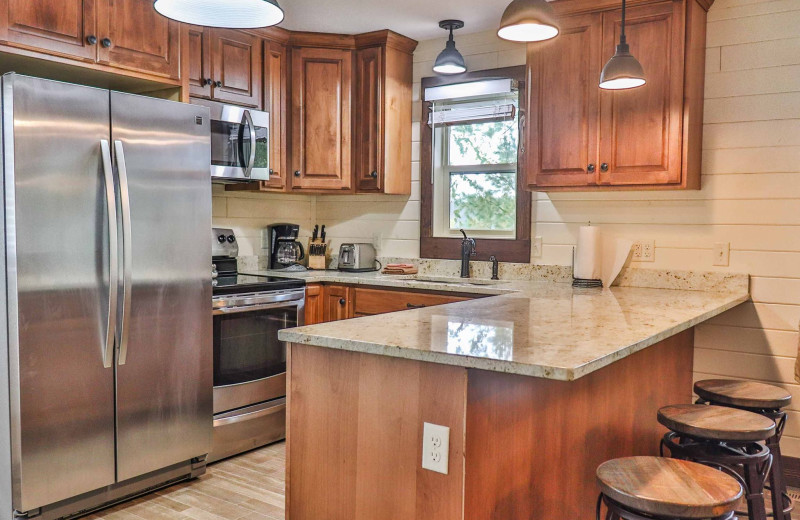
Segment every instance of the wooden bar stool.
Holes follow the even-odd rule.
[[[597,468],[597,479],[601,492],[597,506],[597,520],[601,519],[601,507],[604,503],[607,508],[606,520],[678,520],[699,519],[726,520],[734,518],[734,508],[744,492],[738,481],[722,472],[704,465],[686,461],[653,457],[629,457],[606,462]]]
[[[791,512],[793,508],[793,501],[788,495],[780,446],[780,442],[786,421],[786,414],[782,409],[791,403],[792,397],[790,393],[780,387],[763,383],[737,380],[712,379],[695,382],[694,391],[699,397],[698,403],[732,407],[761,414],[776,422],[776,432],[766,443],[773,456],[773,460],[769,478],[774,518],[778,520],[791,520]]]
[[[772,456],[769,449],[761,443],[774,436],[776,427],[774,421],[761,415],[740,409],[708,405],[689,404],[668,406],[658,410],[658,421],[672,431],[662,438],[662,451],[666,447],[674,458],[693,461],[717,468],[738,479],[743,486],[750,520],[767,520],[764,496],[764,485],[771,466]]]

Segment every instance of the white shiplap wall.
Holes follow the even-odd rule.
[[[800,312],[800,28],[800,0],[717,0],[709,13],[703,175],[703,190],[688,192],[619,192],[615,193],[533,194],[533,232],[544,239],[543,257],[531,260],[543,264],[568,264],[578,226],[590,220],[613,235],[656,240],[656,262],[642,267],[737,271],[751,273],[753,301],[697,328],[695,369],[697,377],[723,376],[749,378],[783,384],[796,395],[783,449],[790,455],[800,457],[800,386],[794,384],[792,368],[797,347]],[[411,197],[351,196],[317,197],[316,219],[328,224],[333,241],[352,240],[375,241],[382,255],[412,257],[419,256],[419,125],[414,123],[413,193]],[[459,36],[458,45],[472,70],[524,64],[524,46],[501,41],[491,32]],[[414,56],[415,96],[419,95],[419,79],[431,74],[432,61],[444,45],[444,39],[422,42]],[[712,267],[712,246],[720,241],[731,243],[730,268]],[[420,120],[419,102],[414,105],[414,121]]]

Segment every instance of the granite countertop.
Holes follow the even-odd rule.
[[[278,333],[281,340],[295,343],[566,381],[577,379],[711,318],[748,300],[750,295],[745,287],[732,287],[727,290],[709,291],[630,287],[614,287],[610,289],[576,289],[565,283],[526,281],[504,281],[489,285],[423,282],[413,277],[398,277],[369,273],[358,274],[331,272],[281,273],[270,271],[257,273],[307,279],[307,283],[324,282],[434,290],[497,296],[426,308],[284,330]]]

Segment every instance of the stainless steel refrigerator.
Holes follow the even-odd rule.
[[[203,473],[212,435],[212,335],[210,253],[206,237],[211,226],[211,208],[209,115],[207,108],[11,74],[2,76],[2,154],[4,251],[0,254],[7,275],[0,280],[0,337],[0,520],[11,519],[14,515],[58,518],[163,484]]]

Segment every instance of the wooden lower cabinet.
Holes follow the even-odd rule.
[[[607,460],[632,455],[656,455],[664,430],[655,419],[658,408],[669,403],[691,403],[693,332],[692,328],[576,380],[560,381],[290,343],[288,374],[287,517],[293,520],[345,519],[350,520],[568,520],[593,518],[598,491],[595,479],[596,466]],[[424,421],[450,427],[448,475],[421,469],[421,450]],[[446,328],[436,342],[446,343]]]
[[[480,296],[463,294],[449,294],[432,292],[362,287],[353,287],[335,284],[310,284],[306,286],[305,323],[307,325],[382,314],[458,302],[475,298]]]

